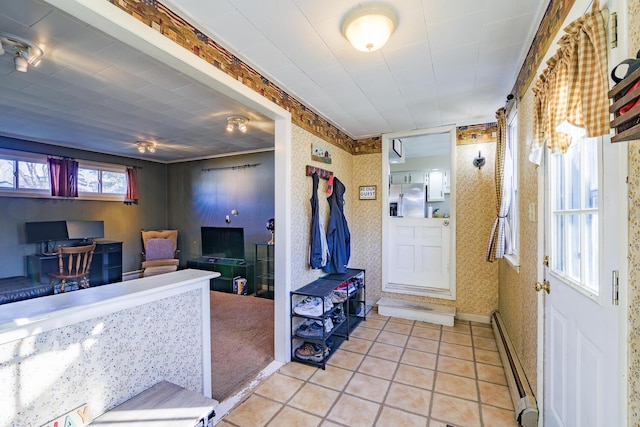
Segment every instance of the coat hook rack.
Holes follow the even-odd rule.
[[[333,175],[333,172],[322,169],[314,166],[308,165],[306,167],[306,176],[311,176],[314,172],[317,173],[319,178],[327,180],[329,179],[329,177]]]

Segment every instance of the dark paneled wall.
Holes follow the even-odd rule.
[[[25,244],[24,223],[32,221],[75,220],[104,220],[105,239],[123,241],[123,271],[131,271],[140,269],[140,256],[141,248],[140,229],[166,228],[168,224],[167,211],[166,165],[66,148],[8,138],[0,137],[0,148],[52,155],[72,157],[78,159],[140,167],[138,178],[140,193],[140,204],[128,206],[121,202],[39,199],[34,198],[0,197],[0,273],[0,277],[26,275],[26,256],[37,252],[37,244]]]
[[[254,242],[267,242],[270,238],[270,233],[266,228],[266,221],[274,216],[275,183],[274,178],[274,152],[265,152],[168,165],[169,226],[179,230],[179,244],[181,251],[181,265],[185,265],[187,260],[201,255],[200,226],[218,226],[243,227],[245,231],[245,258],[251,261],[254,257]],[[231,223],[224,222],[226,215],[230,216]],[[238,216],[231,215],[232,210],[238,210]],[[244,165],[256,165],[248,168]]]

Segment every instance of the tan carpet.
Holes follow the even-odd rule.
[[[258,298],[251,295],[239,295],[214,291],[210,291],[211,311],[212,382],[212,398],[221,401],[232,395],[255,376],[273,360],[274,350],[274,337],[273,333],[274,319],[274,307],[273,300]]]

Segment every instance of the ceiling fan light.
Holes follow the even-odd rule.
[[[238,128],[241,133],[246,133],[247,131],[247,127],[245,123],[239,123]]]
[[[226,130],[228,132],[233,132],[234,128],[234,123],[230,121],[227,123]]]
[[[156,149],[155,144],[153,143],[148,143],[147,145],[147,149],[149,153],[155,153]]]
[[[139,153],[144,154],[146,150],[146,146],[142,143],[137,143],[137,149]]]
[[[2,44],[2,42],[0,39],[0,55],[3,55],[5,52],[4,48]]]
[[[19,72],[27,72],[28,66],[28,62],[21,56],[16,56],[14,60],[15,70]]]
[[[342,31],[344,35],[357,50],[365,52],[371,52],[379,49],[386,43],[395,29],[397,22],[397,17],[394,11],[389,6],[379,3],[368,3],[357,7],[351,10],[346,16],[343,22]]]

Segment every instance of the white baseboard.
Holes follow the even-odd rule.
[[[463,313],[456,313],[456,317],[457,319],[462,320],[480,323],[486,324],[490,324],[490,316],[486,316],[473,314]]]
[[[124,272],[122,276],[122,281],[132,280],[135,279],[143,277],[143,270],[133,270],[135,271]]]

